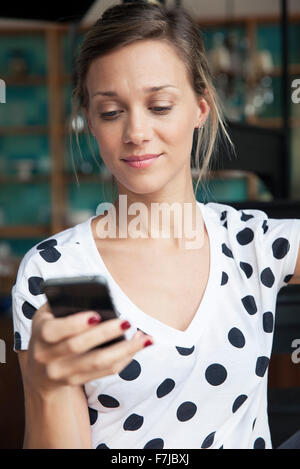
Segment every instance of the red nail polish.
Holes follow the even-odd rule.
[[[153,344],[153,342],[149,339],[145,341],[147,342],[144,343],[144,348]]]
[[[125,330],[131,327],[130,323],[127,321],[123,321],[125,322],[122,322],[120,326],[122,330]]]
[[[94,317],[90,317],[88,321],[88,324],[91,325],[99,324],[101,322],[101,318],[98,316],[99,317],[95,316],[92,316]]]

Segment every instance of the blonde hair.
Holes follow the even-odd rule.
[[[183,7],[176,7],[168,8],[163,5],[144,1],[131,3],[119,4],[107,9],[86,34],[77,57],[76,68],[77,82],[72,94],[73,106],[73,122],[76,122],[76,116],[80,115],[81,111],[88,108],[89,98],[86,83],[86,79],[89,67],[93,60],[136,41],[147,39],[167,41],[176,51],[186,66],[190,83],[196,95],[204,97],[209,105],[210,109],[209,116],[203,128],[198,130],[198,135],[194,133],[196,140],[195,163],[198,176],[195,191],[195,195],[200,182],[204,182],[208,174],[214,149],[222,137],[233,147],[231,140],[227,132],[222,109],[213,82],[206,55],[201,33],[198,25]],[[86,125],[87,125],[85,113],[81,113]],[[78,142],[78,129],[75,129],[77,144]]]

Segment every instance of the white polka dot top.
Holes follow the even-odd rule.
[[[114,280],[101,258],[92,235],[91,219],[57,234],[34,246],[22,259],[13,291],[14,350],[27,349],[31,332],[31,320],[35,312],[47,299],[40,291],[41,280],[59,276],[102,275],[106,277],[118,315],[129,320],[132,327],[124,333],[129,340],[138,329],[153,336],[155,344],[138,352],[130,363],[120,373],[93,380],[85,385],[91,428],[93,449],[187,449],[198,448],[231,449],[272,448],[267,413],[267,377],[273,337],[277,293],[291,278],[295,270],[300,238],[300,219],[270,219],[263,211],[251,209],[238,210],[228,205],[210,202],[206,204],[198,202],[207,228],[210,242],[210,273],[203,299],[189,327],[184,331],[177,330],[144,313],[131,301]]]

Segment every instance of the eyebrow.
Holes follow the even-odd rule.
[[[168,87],[177,88],[176,86],[167,84],[167,85],[156,86],[152,87],[147,87],[142,90],[146,93],[147,91],[148,93],[152,92],[156,92]],[[98,91],[92,95],[92,98],[97,95],[113,97],[118,97],[118,95],[116,92],[112,91]]]

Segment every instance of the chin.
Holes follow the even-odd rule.
[[[119,179],[119,181],[123,187],[132,193],[141,195],[154,193],[161,190],[163,188],[164,184],[159,183],[159,181],[157,181],[157,177],[152,177],[148,178],[148,182],[145,178],[137,178],[136,177],[134,181],[123,180],[123,181]],[[136,180],[139,179],[139,181]]]

